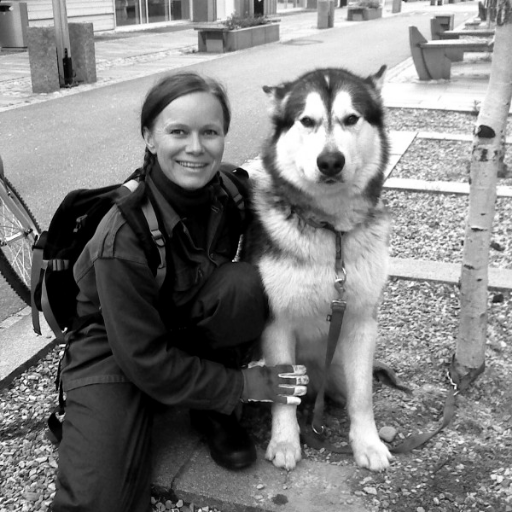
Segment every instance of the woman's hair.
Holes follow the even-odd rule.
[[[222,107],[224,120],[224,134],[227,134],[230,125],[231,115],[230,107],[226,91],[222,85],[212,78],[204,77],[192,72],[170,75],[166,76],[154,85],[147,94],[142,107],[141,116],[141,133],[143,133],[145,128],[151,130],[156,118],[170,103],[178,98],[192,93],[201,92],[210,93],[218,99]]]
[[[211,78],[205,77],[192,72],[168,75],[160,80],[151,88],[147,94],[141,110],[141,133],[144,134],[144,128],[152,130],[155,121],[158,116],[170,103],[178,98],[192,93],[201,92],[205,92],[211,94],[218,99],[221,105],[223,113],[223,121],[224,135],[228,132],[231,119],[231,112],[226,90],[219,82]],[[154,159],[154,155],[146,148],[143,167],[144,171],[148,171]]]

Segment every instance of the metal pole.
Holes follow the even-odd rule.
[[[72,80],[72,70],[68,68],[71,66],[71,51],[69,33],[66,4],[66,0],[52,0],[56,41],[57,55],[59,76],[60,86],[68,85],[70,82],[70,75]]]

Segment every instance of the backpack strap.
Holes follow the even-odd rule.
[[[41,281],[41,309],[48,324],[55,336],[57,344],[65,343],[64,334],[55,317],[49,301],[46,283],[46,279],[47,275],[46,270],[49,264],[54,263],[44,259],[43,254],[44,247],[47,239],[47,231],[43,231],[33,248],[33,258],[31,272],[31,299],[32,321],[34,332],[41,335],[41,330],[39,318],[39,313],[35,301],[36,282]],[[57,260],[58,263],[65,266],[67,260]]]
[[[240,213],[242,222],[243,225],[245,218],[245,203],[244,198],[236,185],[234,179],[230,175],[228,171],[221,169],[221,171],[219,174],[222,184],[226,191],[233,200]]]
[[[41,299],[41,307],[44,317],[55,336],[57,344],[65,344],[65,336],[57,320],[56,319],[50,304],[46,283],[46,279],[47,275],[46,270],[48,265],[52,263],[44,259],[42,268],[44,272],[42,280]]]
[[[166,273],[166,255],[165,240],[162,233],[159,228],[158,221],[153,207],[149,198],[146,198],[141,207],[141,209],[146,219],[154,242],[158,250],[160,258],[160,263],[157,268],[155,277],[158,287],[161,288],[165,279]]]
[[[47,231],[42,231],[33,247],[31,273],[31,305],[32,321],[34,332],[41,335],[41,330],[39,318],[39,313],[37,308],[35,299],[36,285],[39,282],[43,268],[43,249],[46,243],[47,235]]]
[[[163,235],[159,228],[158,222],[154,208],[147,196],[141,205],[141,209],[147,222],[153,240],[158,250],[160,258],[160,263],[157,269],[155,278],[157,282],[158,288],[161,288],[165,279],[166,273],[166,255],[165,240]],[[137,179],[133,179],[124,183],[123,186],[129,189],[132,194],[140,183]]]

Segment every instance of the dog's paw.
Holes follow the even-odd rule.
[[[279,468],[284,468],[287,470],[293,470],[301,459],[301,448],[299,439],[293,441],[287,440],[276,441],[272,438],[266,450],[266,459],[272,461],[275,466]]]
[[[354,437],[351,442],[353,452],[356,464],[362,467],[367,468],[373,471],[382,471],[388,468],[393,457],[384,443],[376,436],[372,436],[368,438],[358,438]]]

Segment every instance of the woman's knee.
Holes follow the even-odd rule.
[[[268,303],[261,278],[256,267],[244,262],[237,262],[223,265],[216,269],[198,295],[192,309],[192,315],[194,323],[210,340],[217,340],[227,345],[249,342],[258,338],[262,333],[268,314]]]
[[[216,270],[217,275],[216,277],[222,284],[226,293],[235,293],[239,301],[246,300],[250,302],[257,302],[266,306],[267,300],[262,280],[259,271],[254,265],[244,262],[235,262],[237,263],[227,264],[220,267]]]

